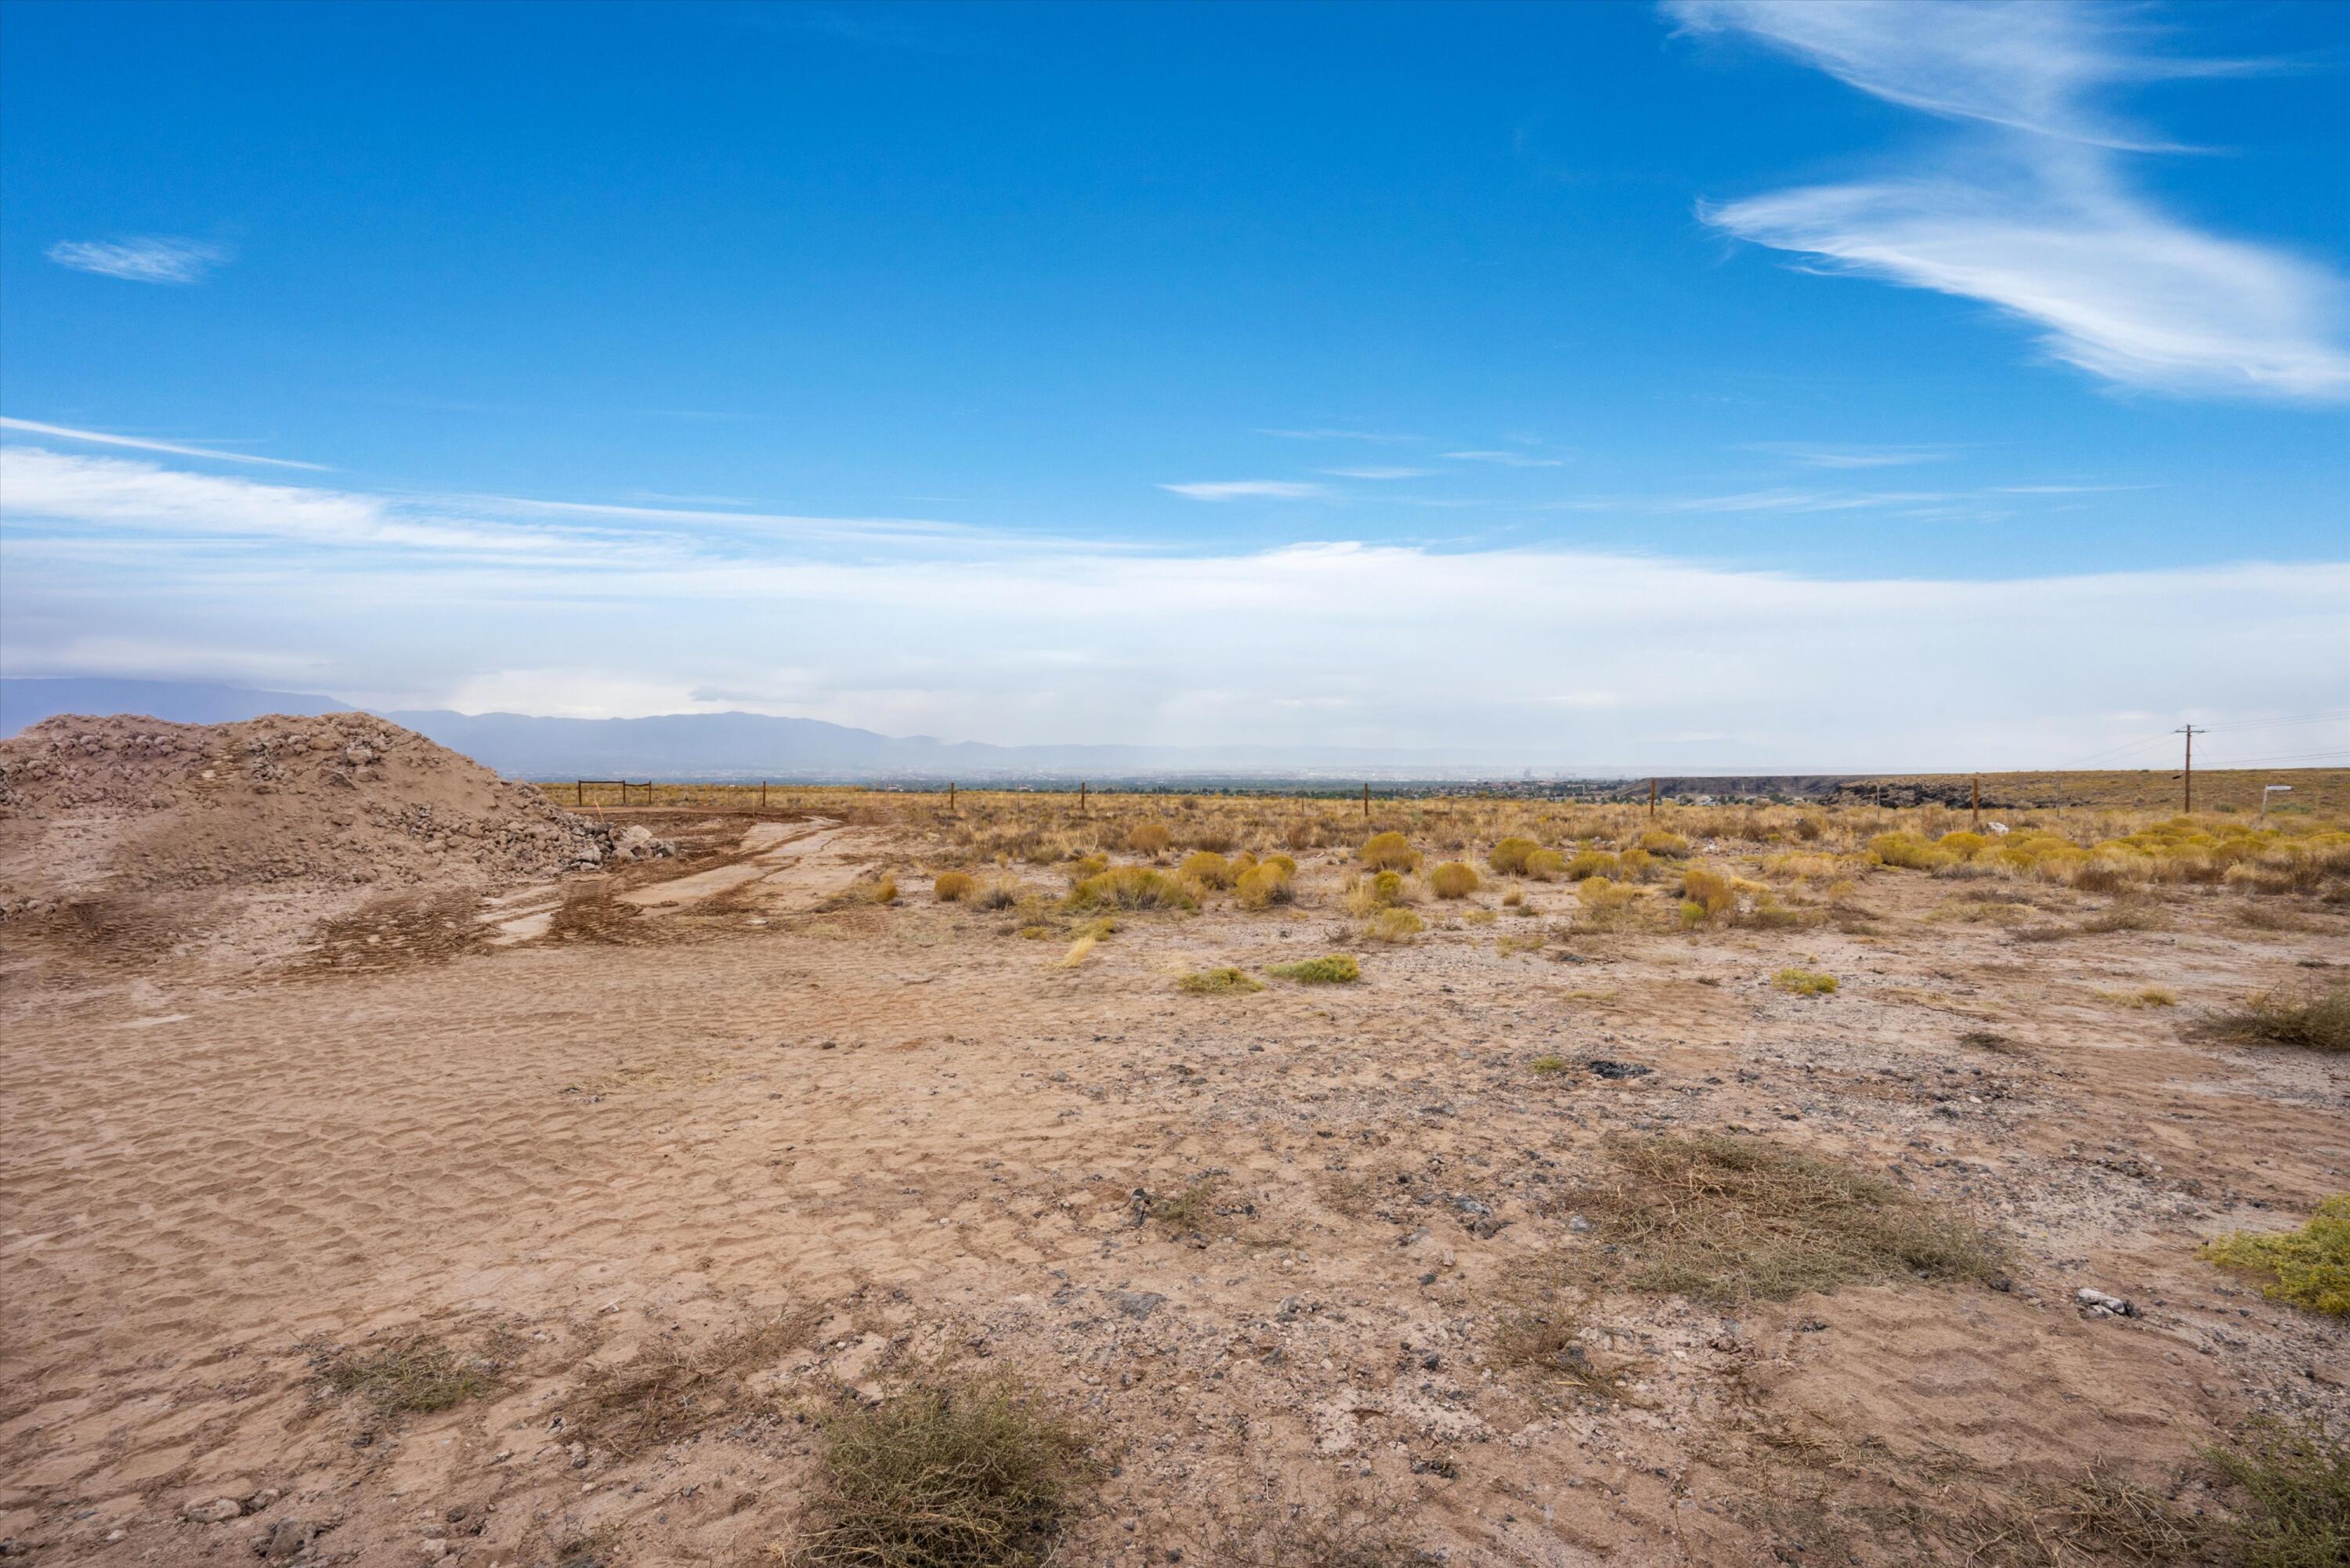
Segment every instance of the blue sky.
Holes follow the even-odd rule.
[[[1635,765],[2054,764],[2189,720],[2246,723],[2349,710],[2350,140],[2340,130],[2350,10],[2332,5],[1885,7],[1687,2],[1659,6],[5,6],[0,84],[0,650],[11,673],[188,674],[303,686],[377,703],[600,713],[745,706],[960,739],[1387,743]],[[2350,724],[2246,733],[2244,757],[2350,744]]]

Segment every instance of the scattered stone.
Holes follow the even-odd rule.
[[[232,1498],[200,1499],[192,1499],[182,1508],[185,1517],[198,1522],[224,1522],[242,1516],[244,1509],[240,1501]]]
[[[317,1527],[311,1522],[296,1519],[285,1519],[277,1521],[268,1532],[255,1542],[255,1553],[269,1562],[284,1562],[295,1557],[307,1548],[317,1533]]]
[[[2088,1287],[2082,1287],[2076,1291],[2076,1298],[2085,1315],[2135,1317],[2139,1315],[2137,1307],[2128,1300]]]
[[[1106,1293],[1118,1311],[1125,1315],[1137,1320],[1148,1319],[1166,1300],[1162,1293],[1149,1292],[1112,1291]]]
[[[1620,1080],[1650,1075],[1655,1070],[1647,1065],[1601,1058],[1587,1059],[1586,1066],[1601,1079]]]

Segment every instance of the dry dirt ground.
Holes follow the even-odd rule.
[[[1024,940],[1020,915],[935,902],[887,829],[825,821],[655,820],[687,853],[603,880],[508,890],[491,904],[343,918],[309,962],[240,971],[54,932],[11,941],[0,977],[0,1537],[35,1563],[734,1564],[789,1560],[831,1411],[925,1376],[1007,1373],[1076,1412],[1100,1461],[1060,1551],[1066,1563],[1697,1564],[2094,1562],[2064,1489],[2090,1475],[2149,1486],[2187,1510],[2221,1507],[2195,1455],[2256,1413],[2350,1418],[2340,1324],[2279,1304],[2197,1259],[2199,1242],[2233,1229],[2282,1230],[2350,1184],[2350,1062],[2305,1051],[2199,1042],[2192,1014],[2350,963],[2350,914],[2307,900],[2288,929],[2241,925],[2234,889],[2181,889],[2162,927],[2024,943],[2009,925],[1935,919],[1964,890],[1918,873],[1870,878],[1864,918],[1800,930],[1567,936],[1507,953],[1503,940],[1565,921],[1574,888],[1530,884],[1523,916],[1486,888],[1409,943],[1367,946],[1336,899],[1343,855],[1306,853],[1294,908],[1132,917],[1070,964],[1068,933]],[[1914,1277],[1728,1305],[1632,1291],[1586,1197],[1621,1179],[1615,1139],[1727,1128],[1842,1158],[1984,1223],[2009,1249],[1998,1278],[1932,1284]],[[1181,973],[1358,952],[1358,983],[1189,995]],[[1575,1364],[1511,1355],[1510,1333],[1538,1318],[1581,1327]],[[1835,995],[1798,998],[1770,983],[1791,964],[1838,976]],[[449,1407],[415,1409],[385,1369],[414,1368]],[[855,894],[885,864],[905,882],[893,907]],[[2085,1315],[2082,1286],[2129,1299],[2137,1316]],[[2168,988],[2176,1007],[2121,1006],[2145,987]]]

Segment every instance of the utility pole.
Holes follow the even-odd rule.
[[[1367,780],[1362,786],[1362,813],[1364,819],[1367,824],[1370,817],[1370,787]]]
[[[956,796],[956,784],[951,780],[949,789],[949,815],[953,815],[955,811]]]
[[[2185,735],[2185,763],[2183,774],[2184,793],[2183,812],[2191,815],[2192,810],[2192,736],[2199,732],[2198,727],[2189,724],[2175,732]]]
[[[1970,831],[1981,833],[1980,778],[1979,774],[1973,777],[1971,787],[1971,819]]]
[[[1086,815],[1087,807],[1087,787],[1086,783],[1081,780],[1080,790],[1080,816]]]
[[[1659,780],[1651,777],[1648,805],[1648,816],[1652,819],[1656,816],[1659,789]]]

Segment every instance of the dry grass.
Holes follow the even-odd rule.
[[[1197,909],[1198,900],[1179,880],[1150,867],[1130,866],[1115,867],[1078,882],[1065,901],[1069,909],[1080,910],[1111,908],[1128,910]]]
[[[1426,929],[1425,921],[1415,911],[1401,908],[1388,908],[1378,910],[1363,927],[1362,937],[1367,940],[1389,944],[1406,942],[1421,934]]]
[[[1839,983],[1835,977],[1825,973],[1790,967],[1780,971],[1773,975],[1772,982],[1774,989],[1797,996],[1815,997],[1832,994],[1837,991]]]
[[[2176,993],[2168,989],[2160,987],[2145,987],[2132,992],[2095,991],[2092,994],[2109,1004],[2133,1010],[2148,1010],[2174,1007],[2177,1002]]]
[[[1348,955],[1335,954],[1320,958],[1271,966],[1264,971],[1274,977],[1309,984],[1354,982],[1361,977],[1357,960]]]
[[[976,881],[969,874],[958,871],[950,871],[937,876],[933,885],[934,898],[941,902],[953,902],[970,900],[976,891]]]
[[[2207,1456],[2247,1495],[2247,1503],[2221,1533],[2224,1551],[2236,1568],[2340,1568],[2350,1562],[2350,1449],[2314,1425],[2294,1428],[2272,1421],[2254,1425],[2234,1447],[2208,1449]]]
[[[1636,1287],[1719,1303],[1757,1298],[1784,1301],[1801,1293],[1898,1278],[1985,1281],[1998,1273],[1997,1245],[1971,1223],[1850,1166],[1762,1141],[1702,1134],[1614,1141],[1610,1148],[1627,1178],[1617,1185],[1586,1190],[1580,1200],[1610,1238],[1632,1252],[1627,1278]]]
[[[1072,1489],[1094,1472],[1084,1435],[1062,1411],[1000,1380],[915,1387],[868,1408],[849,1409],[827,1420],[822,1484],[810,1507],[812,1522],[793,1560],[810,1568],[1038,1568],[1054,1559],[1055,1543],[1073,1508]]]
[[[1375,834],[1362,846],[1359,857],[1363,864],[1375,871],[1409,871],[1418,867],[1421,857],[1402,833],[1390,831]]]
[[[2254,996],[2242,1009],[2209,1015],[2199,1023],[2198,1031],[2207,1037],[2301,1047],[2329,1052],[2350,1051],[2350,985],[2339,982],[2322,988],[2272,990]]]
[[[413,1335],[363,1354],[335,1347],[322,1348],[313,1355],[311,1367],[324,1387],[337,1396],[360,1395],[379,1417],[442,1411],[492,1392],[500,1385],[502,1367],[498,1360],[486,1355],[463,1354],[432,1335]]]
[[[1178,988],[1188,994],[1220,995],[1257,992],[1265,989],[1264,984],[1237,968],[1226,966],[1187,974],[1178,979]]]
[[[770,1316],[699,1345],[671,1335],[658,1338],[624,1363],[591,1369],[561,1407],[567,1426],[586,1440],[624,1457],[686,1438],[751,1413],[756,1403],[748,1392],[747,1378],[807,1342],[818,1317],[814,1312]]]
[[[1631,1391],[1625,1380],[1635,1364],[1604,1365],[1592,1357],[1582,1340],[1580,1322],[1572,1312],[1556,1308],[1537,1308],[1503,1319],[1493,1334],[1493,1357],[1503,1366],[1532,1370],[1601,1399],[1646,1408],[1648,1404]]]
[[[2234,1233],[2205,1244],[2201,1255],[2217,1265],[2263,1276],[2262,1294],[2314,1312],[2350,1316],[2350,1195],[2342,1195],[2321,1203],[2310,1220],[2299,1231],[2278,1233]]]

